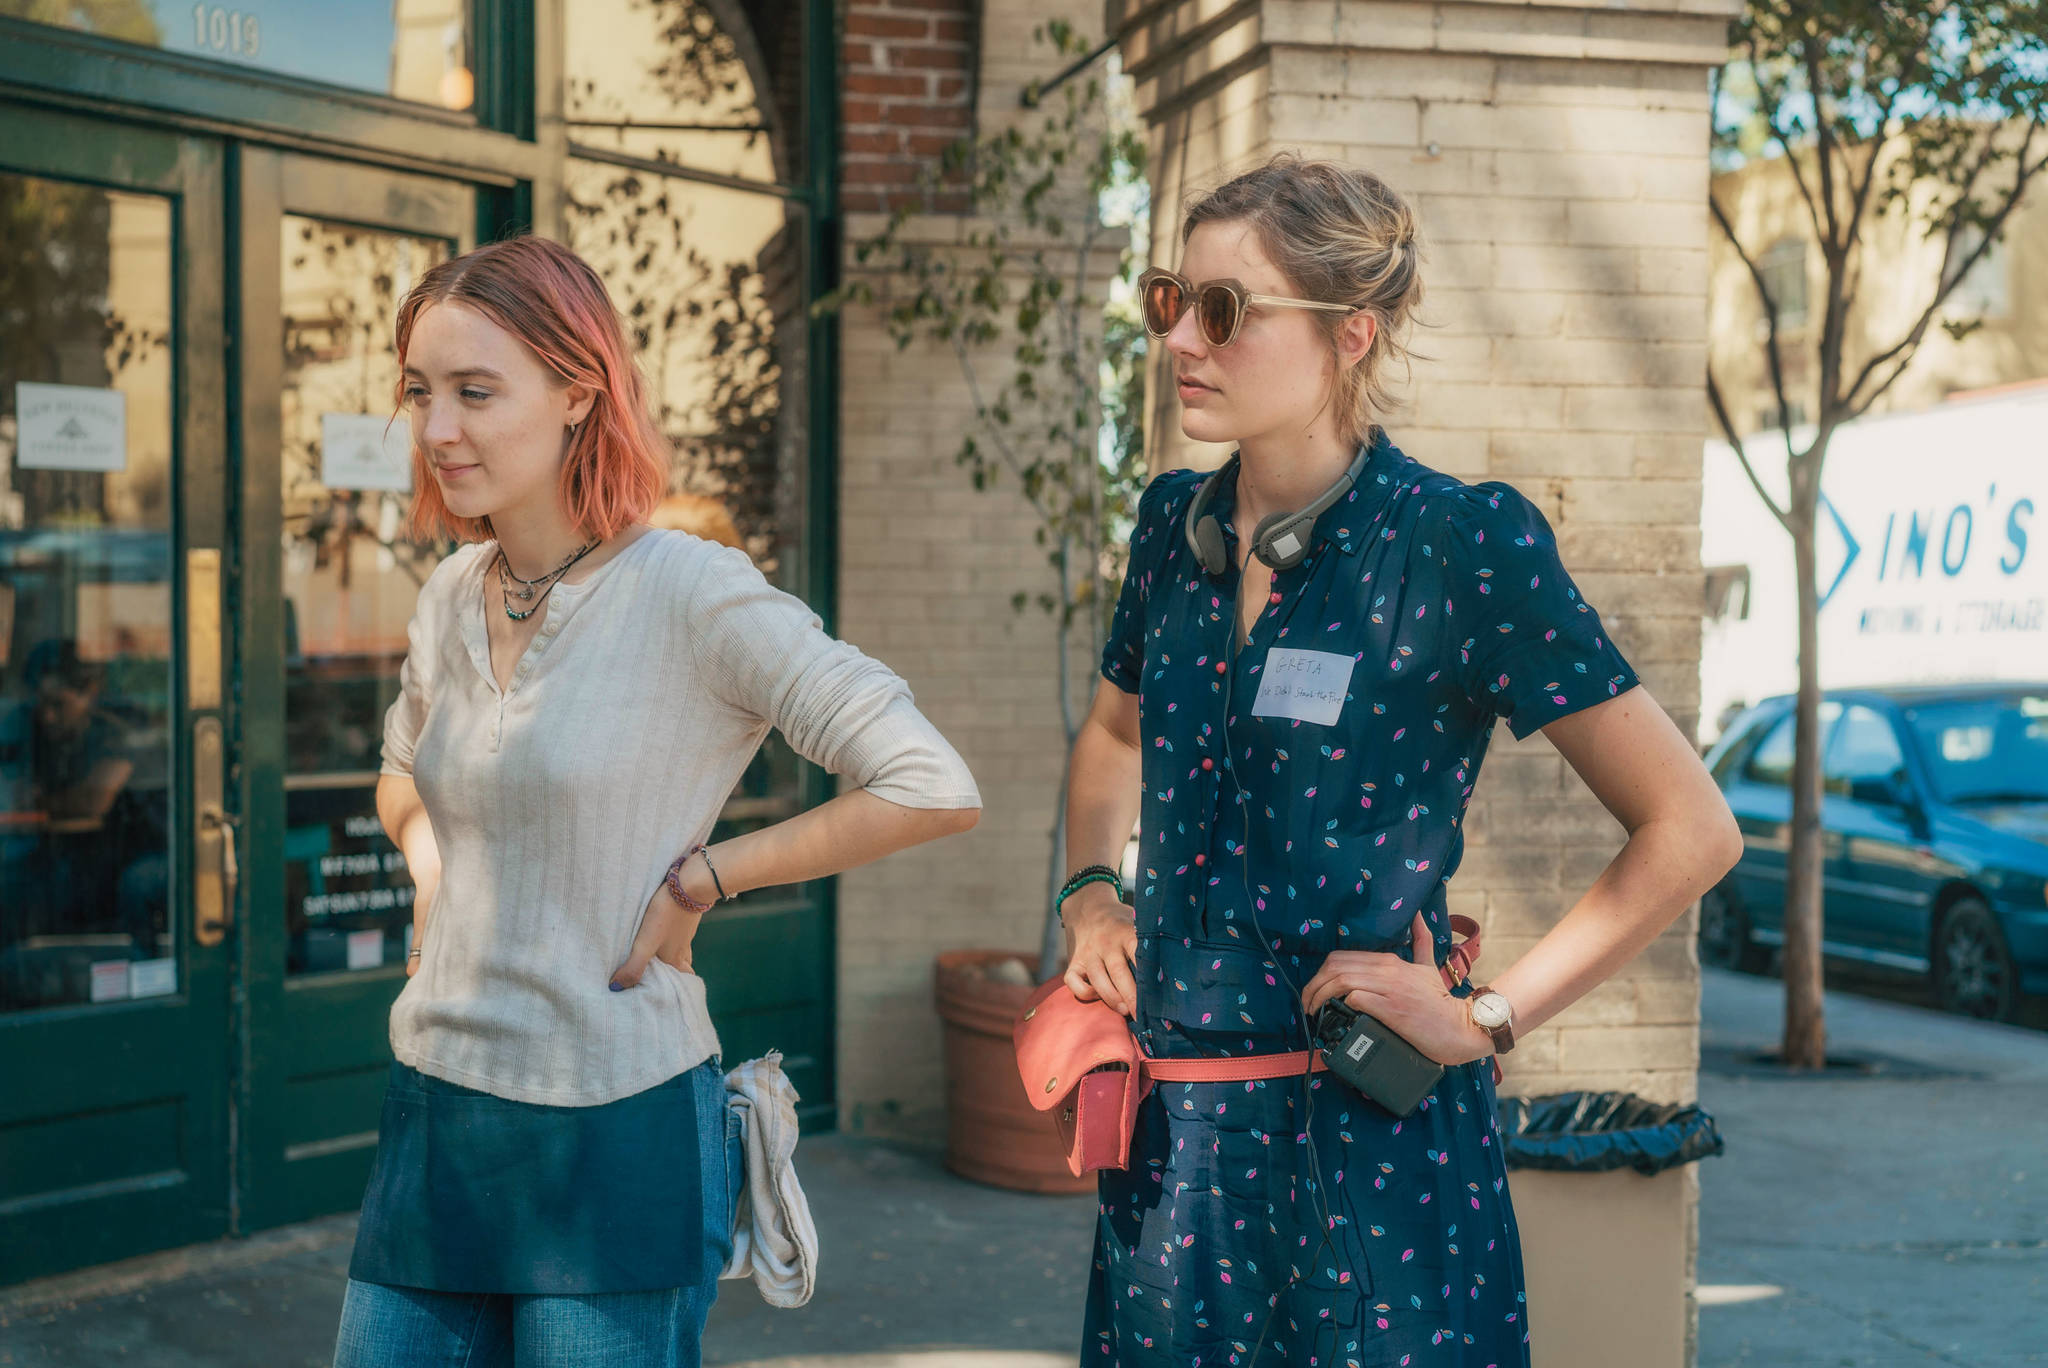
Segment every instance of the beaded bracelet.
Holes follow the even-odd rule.
[[[1060,892],[1056,899],[1055,910],[1064,926],[1064,902],[1081,888],[1093,883],[1109,883],[1115,888],[1119,901],[1123,901],[1124,893],[1119,874],[1103,866],[1093,866],[1075,875]]]
[[[700,902],[689,895],[681,885],[680,872],[690,859],[705,850],[705,845],[699,844],[692,847],[670,865],[664,881],[671,895],[684,910],[701,916],[711,910],[711,904]]]
[[[1117,870],[1105,864],[1095,864],[1081,868],[1070,875],[1068,882],[1070,886],[1085,875],[1100,873],[1111,876],[1121,885],[1120,875]]]

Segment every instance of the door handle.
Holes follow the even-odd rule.
[[[225,782],[222,728],[219,719],[208,717],[194,723],[193,774],[195,823],[194,940],[203,947],[220,945],[233,918],[239,882],[238,857],[235,836],[238,820],[226,812],[222,801]]]

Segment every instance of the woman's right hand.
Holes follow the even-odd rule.
[[[1102,1000],[1127,1018],[1135,1015],[1137,997],[1134,974],[1137,943],[1133,910],[1116,896],[1112,886],[1103,881],[1084,886],[1067,899],[1062,909],[1070,954],[1064,980],[1077,999],[1084,1001]]]

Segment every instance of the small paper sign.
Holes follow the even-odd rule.
[[[20,382],[16,384],[17,441],[16,464],[23,468],[111,473],[126,469],[125,395],[117,390],[80,386]]]
[[[131,998],[142,998],[169,995],[177,991],[176,961],[173,956],[155,959],[131,962],[128,967],[128,993]]]
[[[1336,724],[1342,712],[1355,660],[1352,656],[1302,649],[1273,647],[1269,651],[1260,674],[1260,687],[1252,709],[1254,716],[1285,717],[1323,725]]]
[[[90,1001],[96,1003],[128,999],[130,995],[129,972],[129,960],[94,962],[90,966]]]
[[[350,971],[380,967],[383,962],[384,941],[385,933],[381,928],[348,932],[346,944],[347,967]]]
[[[386,490],[405,493],[411,490],[412,460],[412,435],[410,425],[402,419],[358,414],[327,413],[322,415],[321,482],[331,490]]]

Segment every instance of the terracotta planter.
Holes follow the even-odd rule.
[[[1076,1178],[1068,1169],[1050,1113],[1031,1108],[1017,1068],[1011,1029],[1033,987],[990,980],[977,971],[983,966],[1011,959],[1033,969],[1036,957],[1009,951],[963,950],[939,954],[935,968],[935,1000],[942,1020],[947,1113],[946,1167],[965,1178],[1008,1189],[1044,1193],[1081,1193],[1095,1190],[1094,1177]]]

